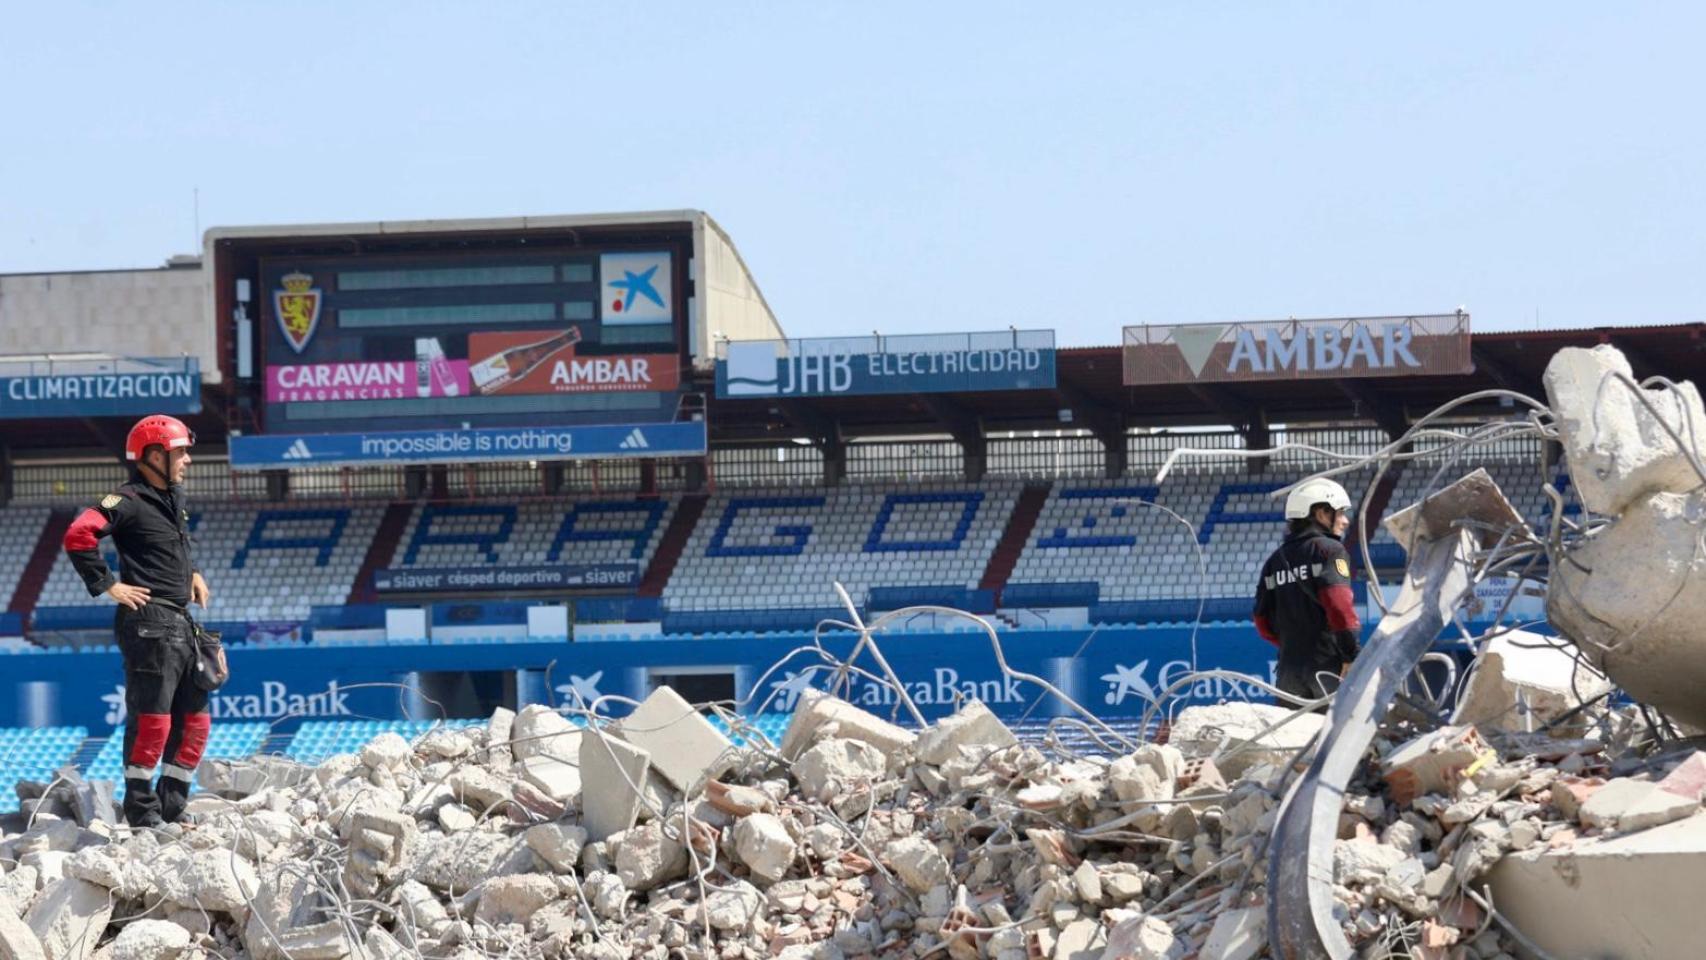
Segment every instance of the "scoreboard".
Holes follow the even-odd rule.
[[[270,434],[657,422],[672,419],[682,385],[685,267],[679,246],[660,242],[654,246],[575,247],[568,249],[325,254],[266,251],[254,261],[257,361],[263,430]]]

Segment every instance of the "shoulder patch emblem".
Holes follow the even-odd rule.
[[[1336,570],[1341,577],[1350,578],[1350,569],[1347,559],[1342,558],[1336,558],[1334,562]]]
[[[101,507],[108,510],[114,509],[123,502],[123,497],[118,494],[109,494],[102,499],[100,503]]]

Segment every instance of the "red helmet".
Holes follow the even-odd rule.
[[[151,415],[137,422],[129,432],[125,445],[126,460],[139,461],[147,447],[158,444],[168,450],[191,447],[194,443],[194,434],[184,423],[173,417],[162,415]]]

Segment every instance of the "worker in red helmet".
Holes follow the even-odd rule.
[[[210,596],[207,583],[193,561],[183,483],[195,437],[185,424],[173,417],[154,414],[139,421],[128,434],[124,453],[132,468],[130,479],[75,518],[63,538],[64,549],[93,596],[108,595],[117,603],[114,632],[123,655],[127,714],[124,737],[124,816],[133,827],[157,828],[179,820],[188,798],[190,784],[210,735],[209,693],[193,681],[196,660],[195,628],[187,612],[191,602],[206,608]],[[110,536],[121,563],[116,577],[97,549],[99,538]],[[157,791],[153,782],[155,767],[163,762]]]

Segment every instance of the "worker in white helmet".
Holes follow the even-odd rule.
[[[1276,686],[1299,701],[1323,698],[1330,686],[1322,683],[1322,676],[1338,677],[1359,652],[1360,623],[1354,609],[1349,555],[1341,539],[1349,524],[1350,499],[1344,488],[1332,479],[1316,478],[1301,483],[1289,493],[1286,503],[1287,538],[1265,563],[1258,585],[1253,617],[1259,634],[1280,649]]]

